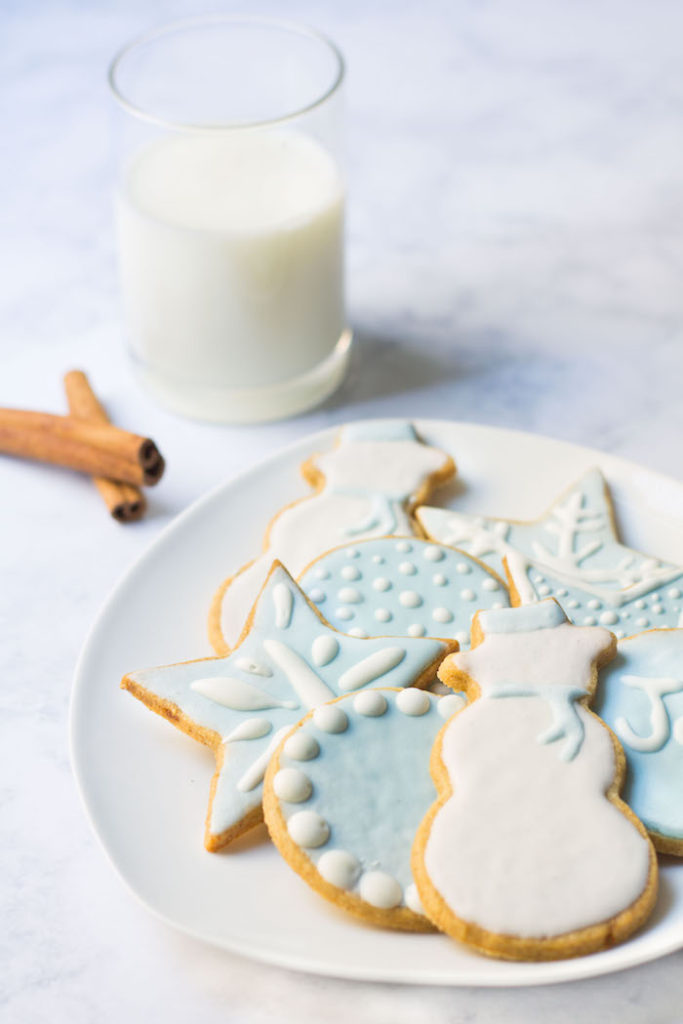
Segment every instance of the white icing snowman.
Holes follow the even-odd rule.
[[[416,878],[424,907],[442,928],[480,948],[514,957],[572,955],[553,941],[575,932],[573,952],[589,951],[625,937],[643,920],[654,902],[656,861],[645,830],[617,797],[619,769],[611,735],[602,722],[586,708],[595,688],[597,666],[613,654],[613,638],[605,628],[572,626],[554,599],[534,605],[482,612],[475,621],[474,648],[448,657],[439,675],[453,686],[467,683],[473,702],[450,720],[440,736],[440,777],[436,779],[443,802],[423,821],[416,844],[421,866]]]
[[[237,642],[247,614],[256,599],[274,559],[280,560],[294,577],[302,572],[312,560],[331,548],[357,539],[390,535],[411,535],[415,532],[410,512],[417,502],[425,499],[434,481],[448,478],[454,471],[452,460],[445,453],[422,442],[409,422],[401,421],[378,421],[346,426],[341,430],[337,446],[308,463],[305,472],[307,480],[318,487],[317,493],[283,509],[270,524],[263,553],[224,584],[214,602],[211,617],[211,640],[219,654],[226,653]]]

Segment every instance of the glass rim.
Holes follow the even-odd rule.
[[[137,36],[117,51],[108,68],[107,80],[111,94],[124,110],[140,120],[169,129],[189,132],[242,131],[279,125],[297,119],[323,105],[339,88],[344,80],[346,68],[344,57],[340,50],[330,37],[306,24],[262,16],[240,15],[206,15],[174,20]],[[201,124],[173,120],[146,110],[132,102],[119,87],[117,75],[121,66],[129,54],[138,48],[179,30],[203,27],[212,25],[251,25],[287,31],[322,43],[334,57],[336,64],[336,73],[326,90],[309,103],[276,117],[242,122],[231,121]]]

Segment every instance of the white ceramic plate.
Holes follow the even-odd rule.
[[[388,933],[358,923],[322,900],[297,877],[269,844],[263,826],[218,855],[204,852],[201,838],[214,756],[117,688],[124,671],[207,655],[206,620],[210,597],[221,579],[259,549],[263,530],[277,508],[307,492],[298,475],[299,464],[313,452],[332,446],[336,430],[328,430],[300,441],[199,501],[172,523],[116,587],[87,640],[77,669],[72,702],[72,753],[75,770],[92,823],[118,873],[147,907],[178,928],[229,950],[286,967],[351,978],[414,983],[496,986],[541,984],[598,975],[654,959],[683,946],[683,863],[663,860],[660,897],[653,918],[639,934],[617,948],[587,957],[554,963],[518,964],[491,960],[472,953],[444,936]],[[422,421],[417,424],[424,438],[454,455],[460,473],[440,502],[466,510],[518,518],[535,518],[564,487],[591,465],[600,465],[609,481],[623,538],[631,546],[683,564],[683,484],[609,455],[531,435],[454,422]]]

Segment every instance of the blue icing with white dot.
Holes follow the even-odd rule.
[[[359,636],[436,636],[456,639],[462,649],[469,646],[471,620],[476,610],[509,607],[507,589],[498,576],[475,559],[453,548],[414,538],[381,538],[347,545],[328,552],[311,565],[300,578],[300,585],[330,624],[341,631]]]
[[[429,770],[430,751],[443,722],[464,706],[464,699],[454,694],[443,697],[410,688],[401,694],[386,688],[355,693],[318,709],[289,736],[279,756],[278,771],[273,775],[272,785],[291,840],[305,852],[327,884],[352,893],[375,908],[387,910],[405,906],[419,914],[421,910],[410,866],[411,851],[416,829],[437,795]]]
[[[619,642],[617,657],[600,674],[594,709],[613,730],[622,744],[627,761],[628,768],[622,796],[648,829],[663,836],[683,841],[683,629],[648,631]]]

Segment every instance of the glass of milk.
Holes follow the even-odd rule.
[[[109,81],[120,110],[120,167],[116,200],[121,274],[128,341],[134,362],[149,391],[165,406],[188,417],[235,423],[265,421],[289,416],[318,404],[338,386],[346,369],[352,337],[346,321],[344,301],[344,184],[340,168],[343,59],[333,43],[309,28],[257,18],[218,16],[177,22],[135,41],[114,58]]]

